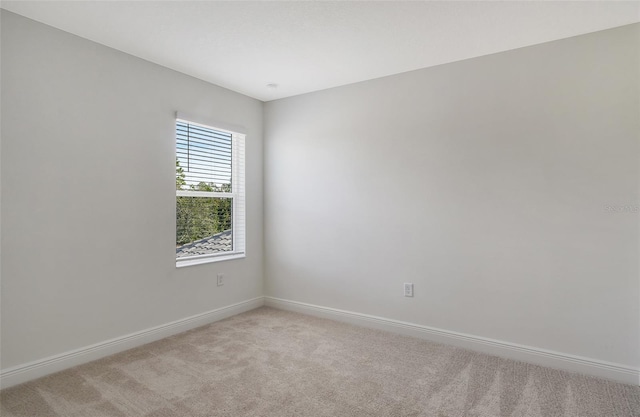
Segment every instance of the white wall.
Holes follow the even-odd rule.
[[[262,229],[262,102],[238,94],[4,11],[2,11],[1,53],[2,89],[2,232],[1,365],[4,369],[263,295]],[[177,110],[247,127],[247,259],[175,269],[175,116]],[[226,285],[217,288],[215,274],[226,273]]]
[[[266,295],[394,319],[631,366],[640,365],[638,250],[638,212],[611,213],[605,206],[639,205],[638,165],[640,74],[639,57],[640,25],[635,25],[266,103],[265,108],[265,223]],[[402,282],[415,283],[415,298],[402,297]]]

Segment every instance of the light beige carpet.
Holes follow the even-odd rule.
[[[640,388],[479,354],[421,340],[268,308],[262,308],[0,392],[1,416],[58,416],[81,417],[114,416],[132,417],[189,416],[275,416],[432,416],[436,417],[479,416],[548,416],[597,417],[640,416]]]

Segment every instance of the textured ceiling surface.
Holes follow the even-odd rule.
[[[435,1],[425,2],[367,2],[191,1],[1,1],[2,8],[192,76],[265,101],[295,95],[541,43],[633,23],[640,21],[640,2],[595,1],[575,2],[540,1],[536,2]],[[266,88],[269,83],[279,84],[277,88]]]

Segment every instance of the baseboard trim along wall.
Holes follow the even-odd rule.
[[[164,338],[198,327],[208,324],[260,307],[264,304],[264,296],[251,299],[164,324],[67,352],[0,371],[0,388],[6,388],[78,365],[92,361]]]
[[[270,307],[297,312],[396,333],[521,361],[609,379],[635,385],[640,385],[640,370],[629,366],[563,353],[460,333],[371,315],[266,296],[258,297],[116,338],[0,371],[0,388],[7,388],[18,384],[136,347],[198,327],[218,321],[265,305]]]
[[[640,370],[629,366],[532,347],[455,332],[386,318],[288,300],[266,296],[265,301],[266,306],[277,308],[345,322],[353,324],[392,332],[459,347],[488,354],[530,363],[604,378],[633,385],[640,385]]]

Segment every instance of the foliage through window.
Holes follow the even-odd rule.
[[[244,135],[178,119],[176,123],[176,257],[178,261],[213,258],[222,255],[240,255],[244,253]]]

